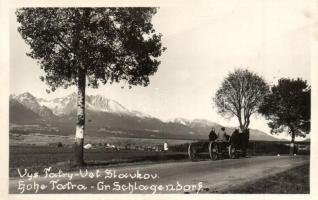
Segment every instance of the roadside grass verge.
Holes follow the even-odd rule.
[[[22,166],[9,168],[9,177],[13,178],[15,177],[19,177],[18,168],[19,168],[21,173],[23,173],[25,168],[28,172],[33,173],[38,172],[40,175],[44,173],[43,170],[46,168],[51,167],[50,172],[58,172],[60,169],[64,172],[70,172],[75,171],[81,169],[83,170],[88,169],[96,169],[100,168],[126,166],[140,164],[153,164],[158,163],[183,161],[187,159],[187,154],[180,154],[166,153],[168,154],[158,155],[142,156],[138,157],[128,158],[113,159],[105,161],[99,160],[89,160],[85,161],[85,166],[74,166],[72,161],[70,160],[59,162],[49,164],[31,165],[23,167]]]
[[[309,169],[310,163],[303,165],[291,169],[287,171],[283,172],[264,178],[234,188],[228,189],[221,193],[242,194],[310,194],[310,180]]]

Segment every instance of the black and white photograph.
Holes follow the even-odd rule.
[[[26,194],[104,194],[105,199],[110,194],[119,194],[131,198],[141,195],[179,194],[182,198],[190,195],[194,198],[212,198],[216,195],[223,197],[233,194],[248,196],[252,194],[301,194],[300,199],[309,198],[314,190],[312,173],[316,156],[313,150],[314,125],[311,121],[313,112],[311,89],[315,89],[313,44],[318,42],[317,1],[249,0],[244,1],[230,0],[225,1],[213,1],[155,4],[124,4],[113,6],[106,3],[64,6],[24,5],[16,4],[8,9],[8,72],[5,76],[8,80],[8,94],[3,96],[1,101],[7,101],[6,129],[7,141],[1,143],[7,149],[8,167],[7,195],[22,198]]]

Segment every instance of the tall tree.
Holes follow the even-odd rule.
[[[264,97],[269,91],[269,87],[265,81],[261,77],[256,74],[245,69],[238,69],[231,73],[227,76],[222,83],[221,87],[218,89],[214,98],[214,101],[218,110],[218,113],[225,117],[237,117],[241,131],[246,132],[250,124],[250,119],[251,115],[257,112],[259,106],[262,102]]]
[[[25,41],[29,46],[31,50],[27,55],[37,60],[40,66],[45,71],[45,75],[40,79],[48,84],[51,91],[59,87],[66,88],[75,84],[78,88],[77,105],[77,119],[75,139],[75,164],[80,165],[84,165],[83,154],[83,149],[85,125],[85,91],[86,85],[95,88],[102,84],[124,81],[130,86],[137,85],[147,86],[149,83],[149,77],[155,73],[160,63],[158,59],[165,49],[161,43],[161,34],[156,33],[151,21],[152,17],[157,12],[157,8],[144,8],[22,8],[17,10],[16,13],[19,24],[18,30]]]
[[[270,121],[268,124],[271,129],[271,133],[275,134],[280,133],[286,131],[290,134],[291,138],[291,148],[290,153],[294,154],[296,149],[295,144],[295,136],[305,137],[309,133],[310,129],[311,91],[310,87],[307,82],[301,79],[293,79],[283,78],[279,80],[277,85],[272,86],[271,91],[268,95],[265,96],[264,101],[260,107],[259,112],[265,116]]]

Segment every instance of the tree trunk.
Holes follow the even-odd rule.
[[[291,133],[292,135],[290,147],[290,153],[288,154],[293,155],[296,153],[295,139],[295,135],[293,132]]]
[[[78,73],[78,84],[77,105],[77,120],[76,127],[75,142],[74,147],[75,157],[74,159],[75,165],[80,166],[84,165],[83,148],[84,141],[85,123],[85,95],[86,77],[85,70],[80,67]]]

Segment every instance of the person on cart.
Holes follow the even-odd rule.
[[[230,141],[229,141],[232,147],[237,148],[239,147],[241,141],[239,140],[241,140],[239,129],[237,129],[239,128],[235,129],[230,138]]]
[[[216,133],[214,128],[212,128],[209,134],[209,141],[215,141],[218,137],[218,135]]]
[[[220,144],[219,147],[220,145],[220,150],[222,150],[226,149],[227,146],[229,141],[230,136],[228,135],[227,134],[224,127],[222,127],[220,132],[218,132],[217,136],[218,136],[216,140],[214,140]]]

